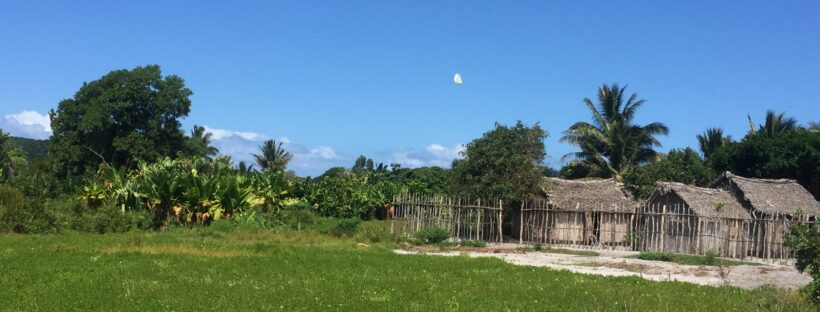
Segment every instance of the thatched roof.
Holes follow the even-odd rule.
[[[546,178],[542,184],[542,188],[550,205],[556,209],[567,210],[581,210],[588,211],[595,210],[631,212],[639,205],[629,194],[624,188],[622,184],[611,179],[599,180],[566,180],[554,178]]]
[[[674,182],[658,182],[655,195],[650,200],[650,206],[652,200],[658,195],[665,195],[671,193],[675,194],[682,199],[689,208],[696,214],[703,217],[717,217],[728,218],[751,219],[750,214],[743,208],[741,204],[731,193],[724,191],[715,189],[698,187]]]
[[[735,186],[741,193],[737,196],[749,202],[753,208],[764,213],[771,214],[777,213],[782,214],[793,215],[800,209],[804,214],[812,216],[820,216],[820,203],[804,188],[794,180],[786,179],[759,179],[741,177],[726,171],[712,184],[717,187],[732,191],[732,188],[727,186]]]

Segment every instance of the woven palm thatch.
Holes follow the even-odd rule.
[[[638,207],[639,203],[633,199],[625,189],[622,183],[619,183],[612,179],[590,180],[566,180],[554,178],[546,178],[541,186],[545,196],[550,206],[554,209],[565,210],[633,212]]]
[[[716,189],[705,188],[673,182],[658,182],[655,194],[650,198],[649,203],[651,205],[654,199],[661,195],[676,194],[692,212],[702,217],[715,217],[726,218],[751,219],[750,214],[744,209],[742,205],[731,193]]]
[[[800,211],[804,214],[810,216],[820,216],[820,203],[804,188],[794,180],[786,179],[761,179],[740,177],[727,171],[722,174],[713,184],[714,187],[733,192],[736,197],[748,203],[752,209],[768,214],[778,214],[793,215]]]

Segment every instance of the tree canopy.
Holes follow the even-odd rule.
[[[715,153],[712,157],[711,162],[714,169],[719,172],[727,170],[741,176],[755,178],[784,178],[795,179],[820,200],[820,134],[806,129],[796,128],[794,129],[771,136],[767,135],[749,135],[739,142],[729,144]]]
[[[686,184],[707,187],[713,181],[716,176],[712,170],[705,161],[701,159],[697,152],[690,148],[676,150],[672,150],[663,158],[659,160],[637,168],[624,176],[624,182],[627,188],[638,198],[647,198],[655,191],[655,183],[660,181],[667,182],[678,182]]]
[[[537,123],[529,127],[519,121],[512,127],[496,124],[494,129],[486,133],[480,138],[474,140],[466,145],[462,153],[463,159],[454,160],[451,172],[451,178],[452,186],[455,192],[465,196],[509,200],[521,200],[538,191],[543,175],[541,165],[546,155],[544,140],[548,135]]]
[[[184,148],[184,155],[191,157],[215,157],[219,152],[217,148],[211,145],[211,140],[212,134],[206,131],[205,127],[195,125],[191,131],[191,136],[185,139]]]
[[[185,87],[183,79],[174,75],[163,77],[159,65],[151,65],[130,70],[115,70],[94,81],[84,84],[72,98],[62,100],[56,109],[49,112],[53,134],[50,141],[49,150],[59,168],[65,173],[81,173],[89,169],[94,169],[103,160],[116,167],[124,166],[132,168],[136,167],[139,161],[155,161],[167,156],[175,156],[183,149],[184,137],[179,119],[188,116],[190,109],[192,91]]]
[[[731,138],[728,136],[724,136],[722,128],[709,128],[702,134],[697,135],[697,138],[699,145],[700,150],[704,157],[704,158],[708,159],[719,149],[731,142]]]
[[[583,101],[592,113],[592,123],[584,122],[577,122],[564,132],[561,142],[569,143],[580,148],[580,152],[570,153],[563,156],[562,160],[572,160],[572,166],[584,168],[573,171],[578,172],[587,172],[590,176],[606,178],[612,177],[620,181],[627,172],[641,165],[656,160],[660,154],[653,149],[662,145],[655,136],[668,134],[668,129],[663,123],[655,122],[644,125],[636,125],[633,120],[637,111],[646,101],[637,97],[634,93],[626,99],[625,88],[614,84],[610,86],[604,85],[598,89],[598,105],[588,98]]]
[[[259,147],[260,151],[260,154],[253,154],[254,157],[258,166],[264,171],[284,172],[288,163],[292,160],[293,156],[292,154],[288,152],[282,147],[283,143],[278,141],[278,145],[275,140],[267,140]]]

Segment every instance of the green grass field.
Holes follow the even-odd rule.
[[[635,277],[619,278],[582,275],[542,268],[514,266],[496,259],[392,254],[390,243],[362,243],[354,238],[339,238],[308,232],[277,233],[265,230],[244,230],[226,231],[177,229],[161,233],[138,232],[108,235],[72,234],[40,235],[1,235],[0,243],[0,309],[12,311],[58,310],[63,311],[197,311],[207,310],[360,311],[646,311],[800,311],[813,309],[798,293],[768,289],[748,291],[733,288],[718,288],[674,282],[652,282]]]

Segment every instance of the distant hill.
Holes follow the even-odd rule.
[[[10,137],[17,147],[21,148],[27,154],[27,158],[30,160],[41,158],[46,156],[48,152],[48,140],[41,140],[18,137]]]

